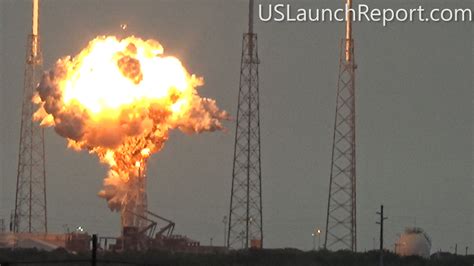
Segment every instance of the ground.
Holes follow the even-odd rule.
[[[354,253],[346,251],[332,252],[324,251],[306,252],[295,249],[275,249],[273,250],[262,250],[236,251],[225,254],[186,254],[156,251],[123,253],[99,253],[97,265],[161,265],[198,266],[202,265],[209,266],[227,265],[238,266],[309,266],[379,266],[379,253],[373,251],[361,253]],[[29,249],[1,249],[0,254],[0,265],[93,265],[89,254],[71,254],[62,249],[51,252],[45,252]],[[418,257],[400,257],[391,253],[384,253],[384,266],[472,266],[474,262],[474,255],[464,256],[449,254],[438,256],[434,255],[431,259],[425,259]]]

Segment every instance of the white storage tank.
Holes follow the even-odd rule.
[[[410,256],[415,255],[420,256],[426,258],[430,257],[431,244],[431,240],[427,234],[420,228],[407,228],[403,234],[401,234],[399,238],[395,244],[395,253],[401,256]]]

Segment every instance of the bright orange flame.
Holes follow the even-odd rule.
[[[82,106],[90,112],[96,120],[106,117],[117,118],[117,110],[125,106],[138,103],[144,106],[150,105],[154,101],[169,100],[168,105],[173,106],[178,99],[189,99],[192,95],[195,87],[202,84],[202,80],[189,75],[177,58],[171,57],[163,57],[163,48],[159,43],[152,41],[145,41],[132,37],[119,41],[115,37],[98,38],[86,49],[79,54],[67,68],[67,76],[62,83],[63,93],[63,100],[65,104],[77,104]],[[173,111],[179,111],[176,107]]]
[[[58,60],[53,70],[45,74],[33,101],[41,105],[33,118],[40,120],[42,125],[53,126],[58,134],[68,139],[68,146],[78,150],[85,149],[98,155],[101,161],[109,165],[110,170],[104,182],[104,189],[98,194],[107,199],[110,207],[114,210],[123,209],[126,204],[140,192],[134,191],[128,183],[138,176],[137,171],[145,170],[146,160],[152,154],[160,150],[167,139],[169,130],[176,128],[188,133],[194,133],[222,129],[221,120],[227,118],[227,113],[218,109],[214,100],[199,97],[195,88],[203,84],[203,79],[190,75],[177,58],[163,55],[163,48],[157,41],[151,40],[146,41],[132,36],[121,40],[111,37],[99,37],[90,42],[88,46],[75,57],[66,57]]]

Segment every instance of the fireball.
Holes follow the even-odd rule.
[[[34,100],[40,106],[33,118],[40,121],[41,125],[53,127],[57,133],[68,140],[68,147],[78,150],[86,150],[97,155],[102,163],[107,164],[110,169],[104,181],[104,187],[98,194],[107,200],[111,210],[121,210],[142,192],[131,185],[145,168],[147,158],[161,149],[168,138],[169,130],[178,129],[186,133],[197,133],[224,129],[221,121],[228,118],[227,112],[219,110],[214,100],[200,97],[195,89],[203,84],[203,79],[189,73],[178,59],[164,54],[164,50],[160,43],[154,40],[144,40],[132,36],[124,39],[103,36],[92,40],[87,47],[74,57],[67,56],[59,59],[51,70],[45,73],[38,87]]]

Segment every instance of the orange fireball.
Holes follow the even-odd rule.
[[[226,112],[219,110],[214,100],[200,97],[195,89],[203,83],[203,79],[189,73],[177,58],[164,55],[164,48],[155,40],[144,40],[132,36],[121,40],[106,36],[94,39],[77,56],[60,58],[52,69],[45,73],[34,98],[40,107],[33,117],[43,125],[54,127],[55,131],[68,140],[68,146],[78,150],[87,150],[98,155],[101,161],[109,165],[110,170],[104,182],[104,189],[98,194],[107,199],[110,209],[121,210],[139,191],[133,191],[134,186],[126,185],[139,175],[138,171],[145,168],[146,160],[150,155],[160,150],[167,139],[169,130],[176,129],[189,133],[219,130],[223,128],[221,121],[228,116]]]

